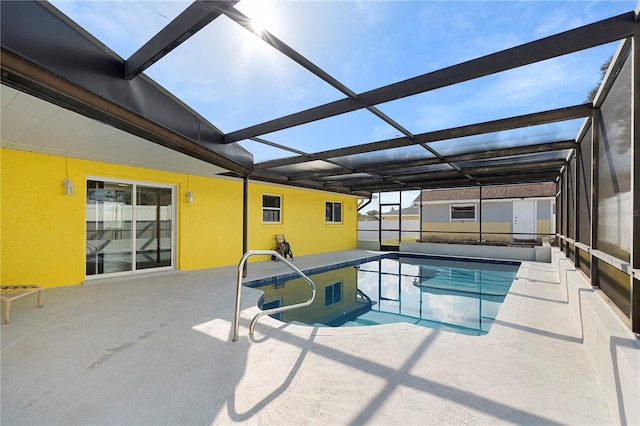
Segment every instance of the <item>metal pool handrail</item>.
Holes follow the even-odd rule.
[[[305,302],[265,310],[257,314],[251,321],[249,329],[249,335],[253,335],[255,325],[260,317],[271,314],[285,311],[310,305],[315,298],[316,290],[315,283],[306,275],[296,267],[285,259],[279,252],[271,250],[250,250],[243,255],[238,266],[235,310],[234,321],[234,333],[232,341],[235,342],[238,340],[239,330],[239,324],[241,297],[242,277],[245,263],[250,256],[259,255],[265,255],[274,256],[284,263],[288,267],[306,281],[310,285],[312,292],[310,299]]]

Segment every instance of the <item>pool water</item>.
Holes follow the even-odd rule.
[[[488,333],[516,275],[519,266],[518,262],[485,261],[397,255],[393,257],[380,257],[352,265],[326,270],[309,276],[317,286],[316,298],[310,306],[272,315],[281,321],[320,326],[361,326],[404,322],[441,330],[446,330],[469,335],[483,335]],[[304,302],[310,297],[311,292],[307,283],[298,278],[262,285],[253,285],[265,291],[259,306],[264,309]]]

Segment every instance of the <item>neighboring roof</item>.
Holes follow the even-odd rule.
[[[402,216],[409,215],[418,215],[419,213],[419,208],[417,207],[408,207],[400,210],[396,210],[384,213],[383,212],[383,216],[397,216],[400,211]]]
[[[542,183],[538,184],[504,185],[490,186],[482,187],[482,199],[528,198],[535,197],[554,197],[556,193],[555,183]],[[480,199],[480,187],[470,187],[468,188],[425,190],[414,200],[414,203],[433,201],[462,200]]]

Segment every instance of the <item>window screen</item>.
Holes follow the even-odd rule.
[[[341,281],[329,284],[325,287],[325,306],[333,305],[342,302],[342,282]]]
[[[451,219],[453,220],[464,219],[468,219],[475,220],[475,204],[452,204],[451,207]]]
[[[326,206],[325,211],[326,222],[331,223],[342,223],[342,203],[336,202],[326,202]]]
[[[263,195],[262,208],[262,212],[263,222],[276,223],[281,223],[281,197],[274,195]]]

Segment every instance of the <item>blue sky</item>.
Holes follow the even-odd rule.
[[[637,5],[634,1],[297,1],[242,0],[235,7],[250,17],[261,17],[266,29],[357,93],[373,89],[629,11]],[[217,19],[145,72],[225,133],[346,97],[285,57],[249,32],[225,17]],[[380,109],[414,134],[582,103],[600,77],[599,67],[615,51],[618,42],[596,48],[380,105]],[[189,5],[187,1],[74,1],[64,0],[51,2],[125,59]],[[314,152],[396,137],[400,133],[366,111],[358,111],[262,136],[268,140],[306,152]],[[294,155],[253,142],[240,142],[254,154],[255,162]],[[561,139],[574,136],[580,121],[529,130]],[[494,138],[523,138],[543,136],[520,132]],[[452,145],[442,142],[442,150]],[[485,138],[474,143],[492,142]]]

